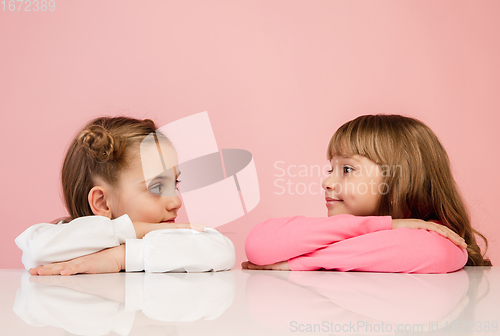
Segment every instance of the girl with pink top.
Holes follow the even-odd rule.
[[[322,182],[328,214],[328,218],[309,218],[300,216],[270,219],[255,226],[246,239],[245,249],[249,260],[242,263],[243,268],[255,270],[325,270],[415,273],[444,273],[456,271],[465,266],[491,266],[491,262],[481,253],[474,234],[480,235],[488,248],[488,240],[471,226],[470,218],[452,175],[448,155],[435,134],[424,124],[418,120],[398,115],[364,115],[342,125],[331,138],[326,155],[332,166],[329,176]]]

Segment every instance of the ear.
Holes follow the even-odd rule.
[[[112,211],[110,207],[107,190],[103,187],[99,186],[94,186],[90,191],[88,195],[88,201],[92,211],[94,215],[98,215],[110,218],[112,218]]]

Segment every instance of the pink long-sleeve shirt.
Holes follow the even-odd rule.
[[[342,271],[360,271],[406,273],[449,273],[460,269],[466,264],[468,257],[467,251],[459,247],[448,239],[433,231],[403,228],[392,229],[392,218],[388,216],[373,216],[365,217],[344,214],[323,218],[315,218],[299,216],[269,219],[255,226],[247,237],[245,247],[249,261],[258,265],[265,265],[287,260],[291,271],[328,269]]]

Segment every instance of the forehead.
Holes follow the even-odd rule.
[[[336,156],[332,156],[331,162],[350,161],[352,161],[360,163],[364,157],[359,155],[334,155]]]
[[[143,142],[132,150],[131,155],[128,161],[128,169],[122,173],[127,176],[145,180],[150,180],[158,175],[170,170],[175,170],[175,168],[178,164],[177,157],[177,153],[175,149],[167,139],[160,139],[156,140],[153,138],[143,140]]]
[[[149,139],[144,139],[140,146],[140,155],[141,167],[145,181],[153,179],[156,176],[170,170],[178,165],[177,154],[170,142],[164,139],[155,140]]]
[[[353,155],[337,155],[332,157],[331,161],[330,161],[332,165],[335,164],[347,163],[359,165],[367,165],[369,166],[374,165],[378,165],[378,164],[367,157],[360,155],[357,154]]]

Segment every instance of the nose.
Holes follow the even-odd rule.
[[[166,202],[166,210],[171,211],[177,210],[182,206],[182,202],[180,198],[177,196],[167,196],[166,198],[165,196]]]
[[[336,175],[335,173],[331,173],[322,183],[322,188],[327,192],[333,192],[340,187],[339,179]]]
[[[331,173],[322,183],[322,188],[326,191],[331,191],[333,189],[334,185],[334,179]]]

